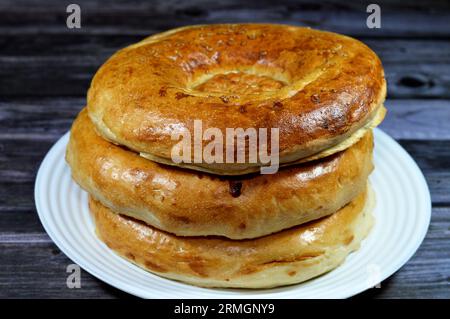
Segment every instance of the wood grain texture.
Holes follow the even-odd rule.
[[[100,65],[117,50],[138,41],[143,36],[121,36],[117,37],[101,35],[88,36],[74,33],[42,37],[37,38],[33,35],[11,36],[7,35],[0,36],[0,45],[4,44],[0,52],[0,96],[11,96],[35,95],[43,96],[84,96],[88,88],[92,77]],[[441,39],[435,40],[401,40],[373,39],[359,38],[370,46],[382,59],[388,85],[388,98],[450,98],[450,41]],[[43,47],[43,50],[35,51],[36,46]]]
[[[69,289],[66,285],[67,274],[66,270],[68,265],[73,263],[53,244],[46,234],[42,234],[22,235],[11,234],[0,236],[0,259],[2,263],[0,270],[0,298],[10,298],[19,296],[25,298],[43,297],[48,298],[106,298],[129,297],[128,295],[103,283],[83,270],[81,274],[81,289]],[[448,275],[450,271],[450,254],[448,247],[450,220],[450,208],[434,208],[432,215],[432,224],[425,240],[418,251],[413,257],[400,271],[381,283],[381,288],[370,289],[356,298],[370,297],[383,298],[421,298],[425,297],[440,298],[450,298]]]
[[[0,98],[0,138],[12,138],[29,137],[35,139],[46,139],[54,141],[65,132],[69,130],[72,122],[78,112],[82,109],[86,102],[85,97],[16,97]],[[436,99],[431,100],[425,99],[388,99],[385,103],[389,113],[380,127],[395,139],[432,140],[450,140],[450,100]]]
[[[65,24],[67,3],[56,0],[37,1],[29,0],[2,0],[0,4],[0,298],[59,298],[129,298],[130,296],[104,283],[82,270],[82,289],[68,289],[66,285],[66,266],[72,263],[52,242],[43,229],[36,214],[33,194],[35,177],[40,163],[52,144],[69,129],[74,117],[84,105],[86,90],[96,69],[117,49],[138,41],[145,36],[174,27],[191,24],[227,22],[268,22],[301,25],[338,32],[359,38],[370,46],[382,58],[388,82],[387,117],[380,128],[398,140],[417,162],[424,174],[430,188],[433,205],[431,225],[425,241],[411,260],[395,274],[383,282],[381,289],[371,289],[355,298],[450,298],[450,147],[450,2],[441,0],[425,1],[377,1],[382,10],[382,28],[377,30],[366,28],[366,2],[342,1],[333,0],[321,2],[310,0],[274,1],[262,0],[244,3],[239,0],[215,1],[198,0],[186,1],[173,0],[157,1],[120,1],[78,0],[82,10],[82,29],[69,31]]]
[[[449,3],[444,0],[419,1],[385,0],[377,1],[381,8],[383,16],[382,29],[367,29],[366,24],[366,6],[372,2],[360,1],[345,1],[333,0],[325,1],[303,0],[288,0],[274,1],[268,0],[248,1],[244,3],[240,0],[215,1],[201,0],[182,1],[178,0],[152,1],[127,0],[113,1],[100,1],[78,0],[83,13],[82,28],[80,32],[87,34],[138,34],[143,36],[155,32],[189,24],[218,23],[269,22],[302,25],[330,30],[354,36],[369,35],[375,37],[425,37],[430,36],[446,38],[450,35],[448,24],[450,16]],[[57,0],[46,0],[45,5],[40,1],[29,1],[4,0],[0,5],[1,18],[0,26],[4,34],[55,34],[67,32],[64,24],[66,19],[65,8],[68,3]]]

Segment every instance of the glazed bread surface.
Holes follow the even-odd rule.
[[[364,191],[350,203],[331,216],[300,226],[257,239],[245,240],[233,240],[211,237],[178,237],[153,228],[135,220],[114,213],[92,198],[90,200],[90,208],[96,225],[97,235],[112,250],[145,269],[161,276],[195,285],[209,287],[267,288],[298,283],[325,273],[339,266],[351,252],[359,248],[361,242],[367,235],[373,223],[372,210],[374,203],[373,193]]]
[[[272,175],[263,175],[257,174],[239,177],[220,177],[159,164],[148,160],[131,151],[102,139],[96,132],[84,109],[74,122],[66,155],[66,159],[71,169],[73,179],[96,199],[115,212],[129,216],[165,231],[181,236],[199,236],[214,235],[237,239],[260,237],[316,219],[333,213],[353,199],[365,189],[368,176],[373,169],[372,160],[373,137],[370,130],[356,144],[343,151],[319,160],[285,168]]]
[[[92,81],[88,94],[89,115],[99,133],[106,139],[129,148],[154,161],[224,175],[238,175],[258,171],[262,163],[174,163],[171,159],[171,152],[177,140],[172,139],[172,135],[194,134],[194,120],[201,120],[203,130],[216,127],[223,132],[228,128],[279,128],[279,156],[282,166],[327,156],[349,146],[342,141],[356,143],[366,130],[378,125],[384,117],[385,110],[383,106],[386,90],[383,68],[377,55],[360,41],[338,34],[285,25],[257,24],[227,24],[184,27],[151,36],[114,54],[98,71]]]

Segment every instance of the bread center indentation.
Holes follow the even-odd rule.
[[[276,92],[287,85],[284,82],[277,80],[265,75],[250,74],[242,72],[232,72],[228,73],[216,74],[193,87],[194,90],[206,93],[234,94],[241,95],[252,95],[262,93]]]

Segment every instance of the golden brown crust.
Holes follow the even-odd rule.
[[[344,151],[320,160],[286,168],[273,175],[248,175],[239,179],[228,177],[219,177],[165,166],[145,159],[130,151],[106,141],[96,134],[93,126],[84,109],[74,122],[67,151],[66,158],[72,170],[72,176],[77,183],[105,205],[116,212],[136,218],[160,229],[182,236],[217,235],[235,239],[253,238],[265,235],[331,214],[346,204],[364,190],[367,178],[372,169],[372,157],[373,139],[370,131],[356,144]]]
[[[97,201],[90,199],[90,208],[94,218],[98,236],[115,252],[142,267],[161,276],[182,281],[201,286],[219,287],[264,288],[296,283],[310,279],[333,269],[343,262],[348,254],[358,248],[361,242],[369,232],[373,221],[371,214],[373,203],[372,193],[363,192],[349,204],[334,214],[323,219],[257,239],[239,241],[212,237],[178,237],[161,231],[129,218],[113,213]]]
[[[225,132],[225,128],[280,128],[280,163],[291,163],[336,145],[369,123],[376,115],[384,102],[386,87],[382,65],[375,53],[359,41],[348,37],[332,33],[284,25],[243,24],[237,25],[216,25],[185,27],[152,36],[136,44],[119,51],[106,62],[95,75],[88,93],[88,106],[89,114],[97,129],[105,138],[145,154],[155,160],[170,160],[172,147],[178,142],[171,139],[171,133],[193,132],[193,121],[197,119],[202,121],[204,131],[212,126]],[[208,170],[224,174],[239,174],[243,169],[241,164],[202,164]]]

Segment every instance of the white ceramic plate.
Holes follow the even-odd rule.
[[[429,191],[423,175],[413,160],[401,146],[381,130],[375,129],[375,149],[374,153],[375,169],[370,178],[371,183],[377,197],[377,203],[374,213],[376,220],[374,227],[360,249],[349,256],[343,265],[324,275],[304,283],[275,289],[250,290],[201,288],[162,278],[147,272],[116,255],[97,239],[87,205],[87,194],[72,181],[69,168],[65,162],[64,155],[69,133],[65,134],[50,150],[41,165],[37,177],[35,188],[35,199],[38,213],[45,230],[60,249],[71,259],[88,272],[107,283],[131,294],[146,298],[342,298],[349,297],[372,287],[392,274],[408,261],[420,245],[428,228],[431,212],[431,205]]]

